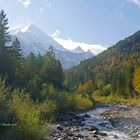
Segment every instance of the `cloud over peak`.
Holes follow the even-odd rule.
[[[53,39],[63,46],[63,47],[67,49],[72,50],[78,47],[79,46],[85,51],[91,50],[89,51],[91,51],[96,55],[105,50],[106,50],[106,48],[99,44],[90,44],[82,42],[77,42],[72,40],[70,37],[66,39],[61,38],[60,35],[60,31],[58,29],[51,35],[53,38]]]
[[[26,7],[27,7],[31,4],[31,0],[16,0],[22,3],[20,4],[22,4]]]

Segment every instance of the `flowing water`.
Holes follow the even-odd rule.
[[[116,122],[115,126],[108,120],[104,119],[100,114],[106,111],[111,109],[115,109],[120,107],[122,106],[112,105],[98,105],[100,106],[96,106],[92,111],[87,112],[91,117],[86,119],[86,121],[84,121],[85,127],[91,126],[93,125],[99,129],[99,130],[104,132],[107,133],[107,137],[100,137],[101,140],[118,140],[116,139],[123,140],[140,140],[139,138],[136,138],[132,137],[133,131],[134,131],[138,128],[140,128],[140,121],[131,119],[125,121],[121,120],[118,120],[118,122]]]

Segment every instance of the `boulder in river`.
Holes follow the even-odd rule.
[[[100,132],[99,135],[104,136],[106,137],[107,135],[108,134],[104,132]]]
[[[81,117],[88,118],[92,117],[88,114],[85,114]]]
[[[57,130],[62,131],[64,130],[62,126],[58,125],[57,128]]]
[[[89,126],[91,127],[87,130],[92,131],[98,131],[98,128],[94,126]]]

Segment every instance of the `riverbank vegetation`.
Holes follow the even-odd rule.
[[[73,91],[69,91],[67,86],[65,86],[64,81],[65,78],[63,69],[61,65],[60,61],[55,58],[53,47],[50,46],[49,50],[43,56],[39,54],[37,55],[31,53],[27,56],[23,56],[18,38],[11,37],[8,31],[8,20],[3,10],[1,10],[0,13],[0,139],[9,140],[20,140],[24,139],[29,140],[39,140],[43,138],[49,131],[49,124],[55,121],[56,116],[58,112],[65,113],[70,111],[79,110],[84,110],[92,108],[93,104],[93,100],[86,96],[80,95],[82,94],[77,94]]]
[[[132,106],[130,105],[135,106],[140,106],[140,98],[136,97],[130,98],[126,98],[119,96],[111,96],[113,95],[107,96],[103,96],[93,95],[94,100],[99,103],[115,104],[129,105]]]

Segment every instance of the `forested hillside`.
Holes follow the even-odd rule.
[[[84,89],[88,88],[89,85],[90,89],[90,94],[95,95],[107,96],[110,95],[115,95],[125,97],[123,98],[133,97],[140,94],[140,41],[140,30],[133,35],[123,40],[119,41],[119,42],[102,53],[90,59],[84,61],[79,65],[75,67],[74,67],[66,72],[66,77],[65,84],[69,86],[71,90],[72,89],[83,90],[86,95],[86,90],[84,91]],[[93,84],[88,84],[91,83]]]

